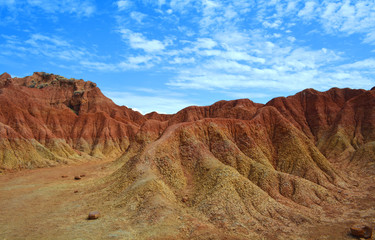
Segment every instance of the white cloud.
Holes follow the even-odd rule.
[[[63,1],[57,0],[27,0],[28,4],[32,6],[38,7],[42,9],[47,12],[54,13],[56,12],[65,13],[77,14],[79,16],[90,16],[95,12],[96,8],[94,4],[91,0],[67,0]]]
[[[258,57],[249,55],[249,54],[243,51],[240,51],[231,50],[227,51],[219,52],[221,53],[216,55],[219,56],[225,59],[232,60],[241,61],[241,60],[250,62],[259,63],[264,63],[266,59]]]
[[[225,28],[219,30],[213,34],[215,39],[222,47],[227,48],[233,48],[238,47],[242,48],[247,46],[249,42],[250,38],[248,34],[243,32],[241,32],[236,29],[230,29]]]
[[[32,34],[30,39],[29,39],[26,41],[25,42],[33,46],[39,46],[37,45],[41,42],[49,42],[54,45],[57,46],[69,46],[70,44],[64,40],[55,37],[51,37],[40,34]]]
[[[312,87],[319,90],[326,90],[333,87],[371,88],[374,84],[374,81],[358,72],[338,69],[308,68],[298,71],[288,71],[287,69],[270,67],[266,68],[254,68],[247,71],[238,72],[232,71],[218,72],[216,68],[209,69],[210,66],[204,66],[204,67],[181,72],[177,78],[169,82],[168,84],[175,87],[208,90],[221,89],[234,91],[235,90],[250,88],[258,88],[285,91],[299,91],[306,88]]]
[[[129,57],[128,60],[129,63],[134,64],[148,63],[151,59],[152,61],[152,57],[150,56],[131,56],[133,57]]]
[[[223,53],[222,52],[221,50],[216,50],[217,49],[213,50],[206,50],[200,51],[197,53],[203,56],[219,56]]]
[[[159,8],[165,4],[166,2],[166,0],[158,0],[158,2]]]
[[[353,80],[346,71],[336,69],[330,66],[337,65],[342,59],[339,54],[325,48],[315,50],[295,45],[296,38],[292,36],[278,39],[278,35],[265,34],[266,30],[253,30],[247,31],[239,30],[236,26],[237,22],[232,20],[232,15],[225,15],[225,7],[238,13],[239,9],[233,9],[233,4],[229,3],[225,5],[221,2],[204,1],[202,8],[202,18],[198,21],[202,29],[211,29],[211,32],[202,31],[198,35],[206,37],[197,37],[195,41],[186,41],[185,45],[191,46],[178,51],[176,59],[168,62],[173,63],[177,62],[181,59],[188,59],[188,56],[194,56],[196,65],[190,65],[176,70],[177,76],[170,80],[168,85],[183,88],[208,89],[239,89],[249,87],[286,89],[299,90],[311,86],[318,88],[325,86],[333,86],[342,80],[341,86],[347,84]],[[288,13],[298,14],[306,19],[314,17],[319,8],[313,1],[302,5],[297,1],[289,1],[288,4],[284,4],[282,8],[276,10],[278,17]],[[262,23],[269,28],[277,28],[282,29],[283,19],[276,19],[270,18]],[[364,85],[370,83],[364,76],[360,82]]]
[[[292,43],[296,41],[296,38],[292,36],[288,36],[287,39],[288,41],[292,42]]]
[[[315,4],[316,6],[315,2],[311,1],[309,1],[305,3],[305,7],[303,9],[298,12],[298,16],[301,17],[309,19],[313,17],[314,16]]]
[[[368,43],[372,42],[372,37],[375,33],[375,1],[362,0],[364,1],[356,1],[352,3],[352,1],[348,1],[335,3],[325,1],[325,5],[322,6],[322,13],[320,21],[322,25],[328,33],[342,32],[350,35],[356,33],[362,33],[367,34],[364,41]]]
[[[212,49],[213,47],[217,46],[217,43],[213,40],[209,38],[198,38],[196,43],[196,47],[199,48]]]
[[[264,21],[263,23],[262,23],[264,27],[269,28],[275,28],[273,29],[279,28],[282,23],[282,21],[281,20],[277,20],[273,22]]]
[[[268,93],[260,92],[241,92],[227,91],[221,91],[228,96],[233,99],[240,99],[247,98],[252,100],[257,99],[270,99],[272,95]]]
[[[338,67],[343,60],[340,54],[325,48],[314,50],[304,47],[293,46],[295,39],[294,37],[289,37],[288,41],[280,41],[272,42],[264,35],[253,32],[247,34],[241,33],[242,38],[238,44],[220,44],[223,46],[229,46],[235,49],[210,49],[198,51],[202,58],[200,64],[194,67],[182,69],[175,78],[169,81],[168,85],[188,89],[188,88],[205,90],[224,89],[233,90],[247,88],[256,88],[273,89],[293,91],[298,91],[308,87],[312,87],[322,90],[335,86],[344,87],[360,87],[367,88],[373,84],[371,78],[367,77],[359,72],[351,72],[349,65],[342,68]],[[218,43],[227,43],[232,41],[225,36],[233,36],[233,34],[219,34],[221,41]],[[357,69],[359,65],[367,68],[373,64],[373,60],[359,63],[356,63]]]
[[[298,6],[299,0],[294,1],[292,0],[288,1],[286,2],[288,2],[286,7],[286,11],[284,12],[289,13],[293,12],[298,11]]]
[[[104,94],[111,99],[118,105],[124,105],[139,110],[143,114],[149,113],[153,111],[156,111],[160,113],[165,113],[170,114],[175,113],[180,110],[191,105],[196,105],[191,101],[185,99],[187,98],[177,97],[171,93],[163,91],[159,91],[159,94],[155,93],[139,93],[137,94],[133,92],[104,91],[103,91]]]
[[[161,61],[160,57],[156,55],[131,55],[117,62],[103,61],[103,57],[97,56],[86,49],[82,47],[78,47],[59,37],[55,36],[49,36],[38,33],[30,35],[29,39],[21,40],[15,36],[1,35],[5,42],[4,44],[0,44],[0,48],[7,50],[1,52],[1,55],[15,55],[24,58],[27,56],[39,57],[44,56],[50,63],[61,66],[68,69],[70,64],[71,68],[78,68],[96,71],[122,71],[144,69],[150,68]],[[58,63],[59,60],[68,61],[68,65]],[[151,49],[143,46],[147,50]]]
[[[142,24],[143,19],[147,16],[147,15],[140,12],[138,12],[134,11],[130,13],[130,17],[136,21],[140,24]]]
[[[170,3],[170,7],[175,11],[183,13],[189,10],[188,6],[194,3],[196,4],[200,4],[198,3],[197,3],[193,0],[171,0]]]
[[[131,70],[137,70],[142,69],[142,70],[150,68],[154,66],[154,64],[160,61],[160,58],[155,56],[151,56],[146,55],[144,56],[138,55],[140,56],[131,56],[119,62],[115,63],[110,63],[99,61],[93,61],[87,60],[85,59],[80,61],[80,65],[84,68],[91,70],[100,71],[110,71],[115,72]]]
[[[197,4],[202,15],[198,22],[200,27],[200,34],[209,34],[218,30],[222,30],[230,28],[235,29],[236,24],[244,20],[239,14],[246,14],[249,10],[249,3],[247,3],[242,0],[237,2],[235,1],[218,1],[202,0],[201,4]]]
[[[205,66],[206,69],[212,69],[213,71],[222,72],[224,71],[225,72],[237,73],[246,74],[246,73],[251,71],[252,69],[252,67],[251,66],[239,63],[237,61],[220,59],[215,59],[207,62]]]
[[[127,29],[123,29],[119,31],[122,33],[122,37],[129,42],[130,46],[135,49],[142,49],[146,52],[157,52],[161,51],[165,49],[165,45],[160,41],[155,39],[151,40],[146,39],[141,33],[137,33],[133,32]]]
[[[187,58],[175,57],[174,59],[169,62],[169,63],[174,64],[188,64],[195,63],[195,58],[191,57],[192,58]]]
[[[375,72],[375,67],[374,69],[375,63],[375,58],[368,58],[370,59],[360,60],[362,61],[357,61],[353,63],[347,64],[340,66],[343,69],[358,69],[356,70],[363,69],[368,70],[373,72],[374,74]]]
[[[130,1],[131,0],[120,0],[116,2],[116,4],[118,8],[119,11],[122,11],[130,8],[132,4]]]
[[[7,40],[4,44],[0,45],[2,48],[7,49],[13,53],[18,55],[29,54],[36,56],[41,56],[50,57],[54,63],[57,59],[70,61],[77,60],[79,61],[81,59],[92,55],[84,48],[77,47],[72,45],[68,42],[56,36],[48,36],[41,34],[32,34],[29,38],[25,40],[21,40],[14,36],[8,36],[2,35],[2,37]]]
[[[81,66],[87,69],[93,70],[104,71],[114,71],[118,68],[115,65],[107,63],[101,62],[96,62],[85,60],[83,60],[79,62]]]
[[[365,37],[363,42],[365,43],[374,44],[375,46],[375,30],[372,32],[367,33]]]
[[[374,38],[375,32],[375,2],[372,0],[360,0],[356,1],[352,0],[338,1],[327,0],[317,1],[312,0],[306,1],[295,0],[279,1],[273,1],[257,2],[257,19],[264,27],[274,29],[281,29],[295,25],[297,22],[300,26],[302,20],[309,23],[318,24],[324,29],[324,33],[335,35],[338,33],[343,33],[349,35],[358,33],[364,35],[363,39],[365,43],[375,44]]]

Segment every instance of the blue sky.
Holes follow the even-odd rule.
[[[314,88],[322,91],[334,87],[344,87],[369,89],[375,85],[375,0],[351,1],[341,1],[325,0],[321,1],[277,0],[262,1],[242,0],[129,0],[110,1],[79,0],[0,0],[0,72],[7,72],[14,76],[21,77],[29,75],[38,70],[96,82],[105,94],[118,104],[134,108],[143,113],[154,111],[165,113],[174,113],[186,106],[195,105],[209,105],[219,100],[245,98],[264,103],[275,97],[291,95],[306,88]]]

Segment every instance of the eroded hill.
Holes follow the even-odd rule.
[[[0,153],[0,167],[4,169],[21,168],[29,168],[51,166],[61,163],[93,157],[97,158],[116,157],[125,151],[145,119],[141,114],[123,106],[118,106],[102,94],[94,83],[81,80],[69,79],[56,75],[43,73],[35,73],[31,76],[23,78],[11,78],[7,73],[0,75]]]
[[[103,95],[94,83],[64,78],[53,74],[35,73],[32,77],[12,78],[6,74],[0,75],[0,166],[4,169],[51,166],[63,162],[86,161],[92,158],[114,158],[120,167],[112,174],[102,179],[87,191],[94,192],[87,201],[108,210],[108,214],[114,214],[113,208],[120,212],[133,229],[134,239],[175,239],[287,239],[292,236],[309,239],[305,228],[360,220],[375,223],[375,210],[369,209],[367,217],[345,215],[345,209],[355,206],[357,200],[366,207],[375,205],[375,199],[368,195],[375,179],[375,90],[332,89],[322,93],[309,88],[291,97],[276,98],[264,105],[255,103],[247,99],[231,101],[221,101],[206,107],[188,107],[172,115],[164,115],[154,112],[144,116],[128,108],[118,106]]]

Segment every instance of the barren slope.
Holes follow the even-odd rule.
[[[94,83],[81,80],[69,79],[56,75],[43,73],[35,73],[29,77],[12,79],[7,73],[0,75],[0,168],[6,169],[21,168],[29,168],[55,165],[62,162],[67,162],[72,159],[77,160],[93,157],[100,158],[117,156],[126,150],[132,138],[138,130],[139,126],[145,119],[141,114],[125,107],[117,106],[109,99],[104,96]]]
[[[346,230],[354,221],[363,221],[369,224],[375,224],[374,198],[375,162],[375,90],[334,89],[324,92],[308,89],[288,98],[275,98],[265,105],[254,103],[247,99],[217,102],[211,106],[202,107],[192,106],[172,115],[164,115],[153,112],[144,116],[125,107],[119,107],[103,96],[93,83],[76,80],[67,80],[55,75],[36,73],[32,77],[9,79],[8,75],[1,75],[0,101],[5,107],[0,108],[2,168],[9,168],[46,165],[69,159],[118,156],[115,163],[118,169],[104,178],[93,179],[93,185],[87,186],[82,197],[87,204],[102,209],[107,217],[114,216],[125,223],[130,239],[288,239],[292,238],[309,239],[350,239]]]

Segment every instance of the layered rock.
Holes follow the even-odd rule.
[[[332,205],[339,206],[345,199],[339,193],[352,186],[347,173],[362,174],[354,163],[358,164],[372,177],[375,173],[373,156],[375,152],[373,130],[375,120],[372,116],[374,112],[373,91],[342,89],[332,89],[323,93],[309,89],[290,97],[274,99],[265,105],[255,104],[248,100],[222,101],[206,107],[189,107],[168,118],[162,118],[154,113],[142,126],[137,134],[137,141],[131,144],[128,151],[120,158],[125,164],[107,180],[112,183],[106,188],[109,196],[119,199],[119,204],[136,223],[149,228],[150,231],[168,226],[184,227],[201,237],[208,233],[216,233],[215,238],[251,239],[258,237],[257,232],[264,236],[270,232],[278,232],[287,239],[300,224],[308,222],[320,222],[325,208]],[[180,231],[179,238],[194,239],[195,235],[190,235]],[[175,221],[176,215],[181,219],[187,219],[194,224],[186,225],[186,221]]]
[[[132,139],[145,119],[141,114],[125,107],[118,106],[104,96],[94,83],[81,80],[69,79],[56,75],[43,73],[35,73],[31,76],[23,78],[11,78],[7,73],[0,75],[0,153],[0,167],[6,169],[32,167],[50,166],[60,162],[66,162],[73,159],[78,160],[93,157],[103,158],[108,157],[115,157],[123,153],[127,148]]]

